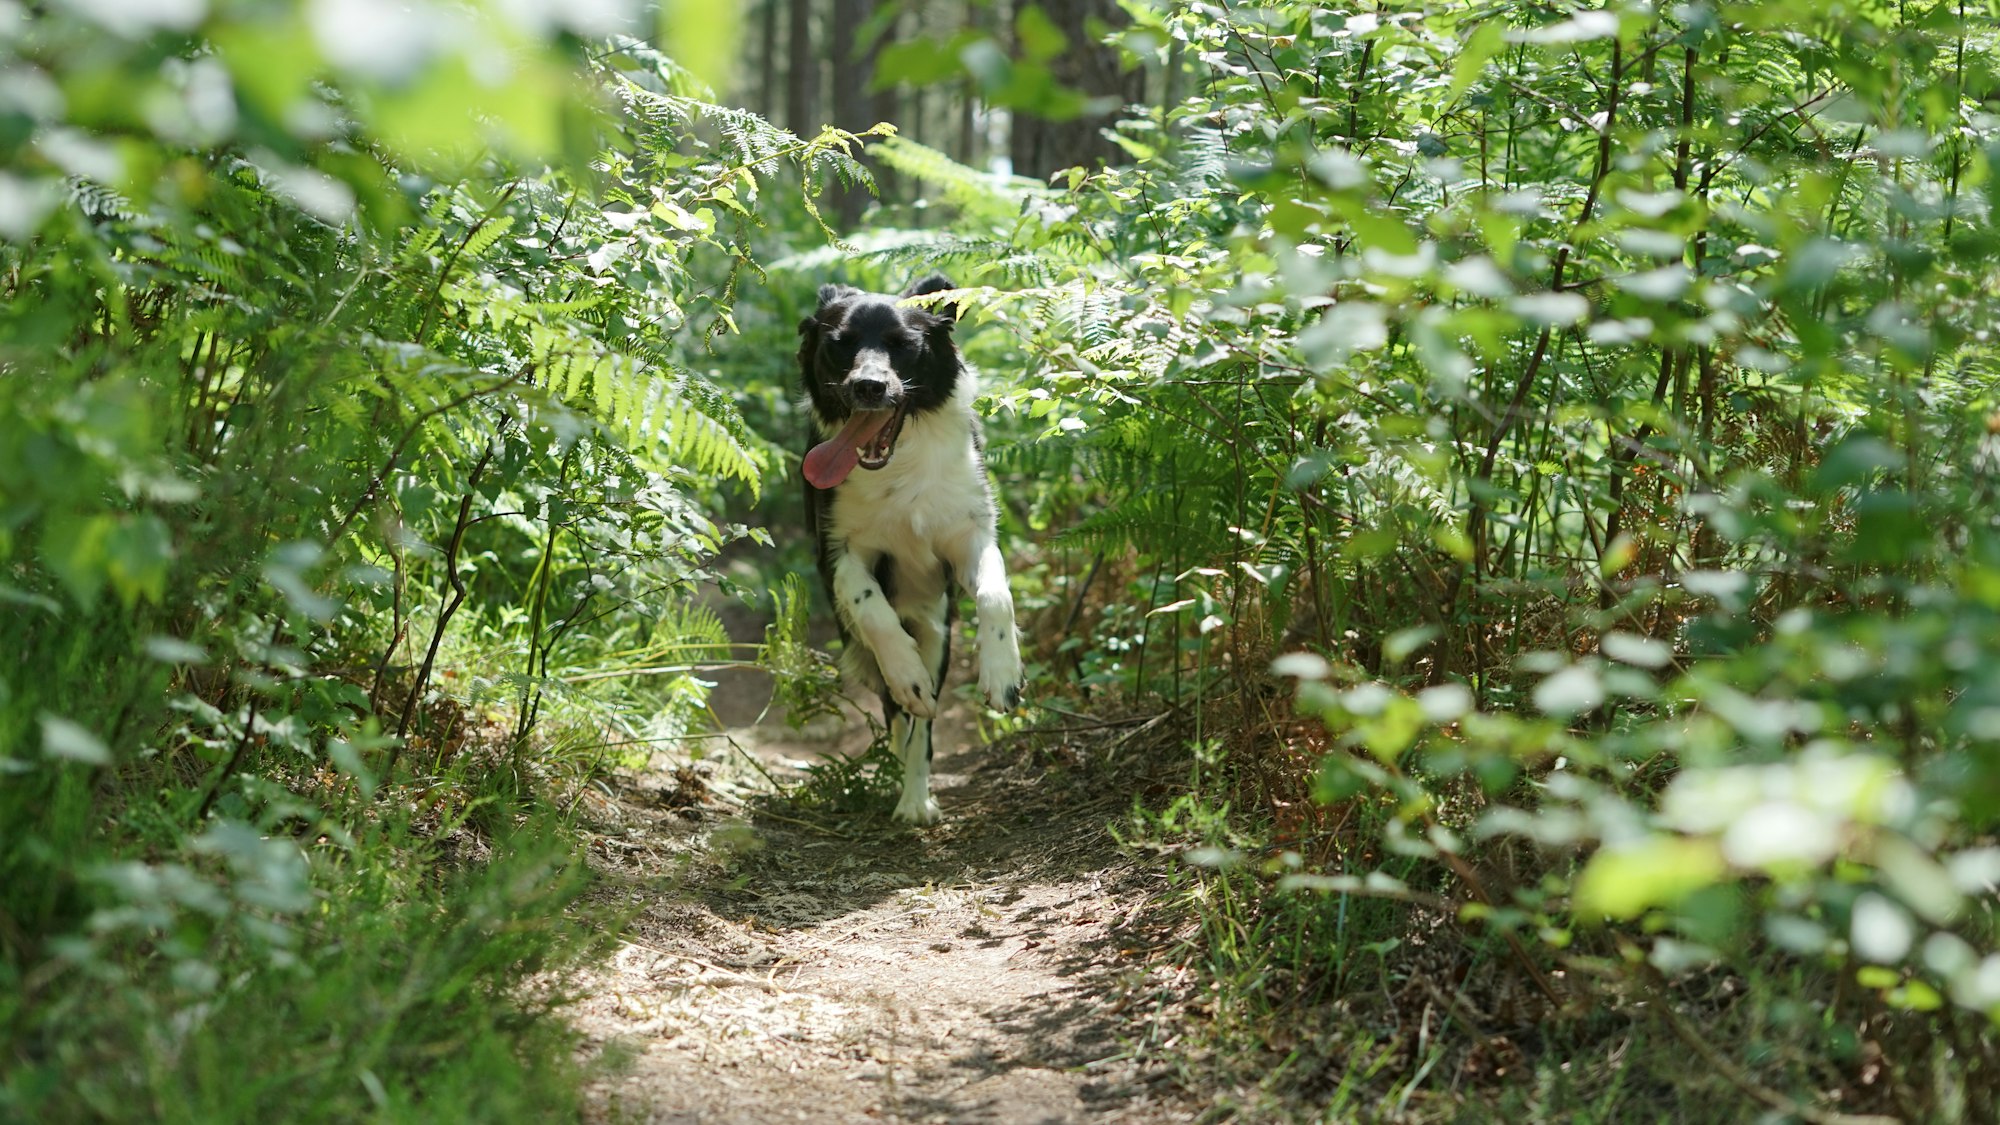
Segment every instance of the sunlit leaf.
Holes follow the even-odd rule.
[[[1605,694],[1598,667],[1588,664],[1576,664],[1561,670],[1543,680],[1535,689],[1534,696],[1535,705],[1544,712],[1561,717],[1567,717],[1594,709],[1604,702]]]
[[[1713,845],[1703,841],[1670,836],[1656,836],[1628,845],[1600,849],[1589,861],[1576,884],[1577,908],[1587,915],[1617,919],[1632,919],[1649,908],[1671,906],[1721,877],[1725,868]]]
[[[1272,661],[1271,672],[1275,675],[1314,680],[1324,679],[1331,672],[1331,667],[1325,659],[1317,654],[1302,652],[1283,654]]]
[[[738,59],[743,9],[741,5],[705,3],[694,0],[666,0],[659,7],[661,43],[684,65],[711,88],[725,89]],[[856,66],[855,60],[833,60],[835,66]]]
[[[1531,322],[1554,327],[1568,326],[1583,319],[1588,315],[1590,306],[1587,300],[1579,294],[1562,292],[1544,292],[1514,297],[1509,302],[1509,309]]]
[[[81,725],[63,717],[45,714],[40,717],[43,752],[50,757],[96,766],[108,765],[112,760],[110,750],[100,738]]]
[[[1666,666],[1672,659],[1672,648],[1665,643],[1652,638],[1619,632],[1611,632],[1600,639],[1600,648],[1604,655],[1614,660],[1644,668],[1658,668]]]
[[[1895,964],[1907,957],[1915,938],[1915,928],[1909,916],[1898,906],[1882,896],[1871,892],[1858,897],[1853,908],[1851,940],[1856,954],[1869,961],[1880,964]]]

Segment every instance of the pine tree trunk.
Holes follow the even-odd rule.
[[[1092,167],[1119,159],[1123,150],[1101,135],[1127,103],[1138,100],[1143,90],[1143,72],[1121,73],[1118,51],[1099,42],[1103,27],[1121,27],[1126,21],[1115,0],[1044,0],[1040,7],[1068,40],[1068,49],[1048,64],[1058,82],[1094,98],[1107,98],[1116,101],[1107,111],[1087,113],[1067,121],[1049,121],[1018,113],[1014,114],[1009,147],[1014,173],[1043,179],[1061,168],[1076,166]],[[1091,23],[1101,25],[1096,33],[1090,29]]]
[[[756,85],[755,112],[768,120],[774,120],[779,99],[777,71],[778,43],[778,15],[782,0],[763,0],[760,11],[759,50],[760,71],[755,79]]]
[[[858,57],[857,31],[870,12],[869,0],[834,0],[829,53],[832,68],[833,122],[839,128],[858,132],[874,124],[866,88],[873,61]],[[832,208],[843,228],[852,226],[865,208],[870,194],[864,186],[831,185]]]
[[[917,86],[909,91],[907,102],[908,106],[906,123],[899,123],[899,127],[914,143],[927,144],[931,135],[927,120],[930,99],[926,97],[927,87]],[[926,18],[926,7],[919,6],[912,12],[913,34],[921,39],[935,35],[931,20]],[[888,42],[898,41],[892,38]]]
[[[891,84],[869,94],[870,123],[889,122],[908,130],[908,123],[902,119],[903,100],[898,89]],[[885,44],[897,42],[903,26],[903,14],[899,11],[889,17],[887,24],[866,51],[861,68],[861,80],[865,89],[874,77],[881,47]],[[870,161],[870,167],[877,178],[877,197],[887,203],[900,198],[894,172],[877,161]]]
[[[977,88],[968,78],[961,87],[956,125],[956,146],[951,150],[960,164],[978,168],[983,155],[978,136],[980,122]],[[976,32],[989,26],[986,6],[968,4],[964,11],[965,27]]]
[[[817,65],[818,51],[812,42],[811,31],[813,0],[789,0],[788,19],[786,86],[786,127],[796,134],[809,137],[817,134],[823,122],[815,120],[817,109]]]

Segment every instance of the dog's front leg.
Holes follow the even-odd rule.
[[[868,647],[888,691],[895,702],[915,716],[928,719],[935,715],[937,683],[919,654],[915,641],[904,629],[869,567],[852,552],[843,552],[834,567],[832,586],[837,609],[853,627],[852,632]]]
[[[1020,703],[1023,675],[1013,603],[1004,561],[991,530],[972,536],[967,558],[960,566],[957,573],[971,577],[966,586],[976,606],[980,686],[994,708],[1008,711]]]
[[[895,820],[925,826],[937,823],[941,817],[939,805],[930,793],[932,738],[932,721],[898,713],[890,724],[890,745],[903,765],[902,788],[900,799],[892,814]]]

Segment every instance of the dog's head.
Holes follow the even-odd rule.
[[[877,470],[889,462],[906,418],[942,407],[952,399],[962,367],[952,337],[957,311],[948,305],[927,309],[897,303],[903,298],[955,288],[948,278],[935,274],[913,284],[901,297],[864,292],[848,286],[831,284],[820,287],[817,310],[801,323],[799,360],[805,387],[821,430],[835,435],[815,447],[807,459],[806,476],[816,487],[832,488],[856,466]]]

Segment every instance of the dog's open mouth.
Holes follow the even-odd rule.
[[[885,466],[893,453],[904,419],[903,411],[900,406],[893,410],[889,422],[880,428],[873,440],[858,448],[858,464],[863,469],[876,470]]]
[[[814,447],[805,457],[803,471],[807,481],[816,488],[832,489],[847,478],[856,466],[872,470],[883,468],[891,458],[905,416],[900,405],[895,408],[854,413],[839,433]]]

